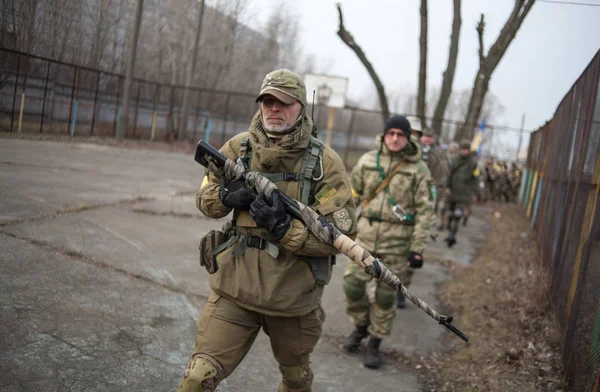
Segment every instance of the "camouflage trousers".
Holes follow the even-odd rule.
[[[372,300],[368,294],[367,285],[373,278],[364,271],[364,269],[351,262],[346,267],[344,278],[344,287],[346,310],[353,324],[358,327],[368,326],[369,334],[379,338],[383,338],[390,335],[393,322],[396,314],[395,305],[396,292],[384,284],[377,281],[374,282],[374,293]],[[380,257],[383,262],[402,282],[406,288],[410,285],[414,270],[407,266],[407,256],[388,255]]]
[[[280,317],[270,316],[244,309],[225,297],[212,293],[199,319],[196,341],[193,357],[205,358],[216,364],[217,376],[211,380],[211,387],[199,391],[213,391],[218,383],[233,372],[249,351],[261,329],[269,336],[272,350],[282,376],[282,380],[277,392],[311,392],[313,375],[310,366],[310,356],[321,335],[325,314],[321,307],[303,316],[297,317]],[[186,388],[186,381],[185,377],[178,391],[197,391],[197,389]],[[261,367],[265,364],[252,364],[251,366]]]

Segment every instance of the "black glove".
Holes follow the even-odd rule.
[[[410,251],[409,250],[407,258],[408,262],[408,263],[411,268],[421,268],[423,265],[423,259],[421,254]]]
[[[225,180],[223,176],[221,179],[221,184],[219,192],[219,198],[222,204],[229,208],[249,209],[250,205],[257,195],[255,192],[247,188],[244,183],[244,179],[238,179],[228,183]]]
[[[275,191],[272,196],[272,206],[270,206],[264,198],[262,194],[257,197],[250,205],[250,214],[254,219],[258,227],[268,230],[270,232],[278,239],[282,238],[290,226],[291,218],[286,212],[284,203],[279,200],[279,191]]]

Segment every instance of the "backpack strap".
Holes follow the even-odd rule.
[[[301,191],[301,201],[303,204],[310,205],[310,200],[313,196],[316,181],[321,179],[323,176],[323,160],[322,156],[323,152],[323,144],[317,139],[311,136],[310,141],[303,158],[300,171]]]

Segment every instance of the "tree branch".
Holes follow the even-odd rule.
[[[446,70],[443,75],[442,85],[439,98],[434,112],[434,116],[432,122],[432,130],[439,138],[442,134],[442,122],[452,91],[452,86],[456,68],[459,45],[459,38],[462,21],[461,16],[461,0],[454,0],[454,12],[448,61]]]
[[[376,72],[359,45],[355,41],[353,37],[345,28],[343,22],[343,16],[340,2],[336,4],[339,16],[339,25],[337,34],[347,46],[353,50],[367,70],[373,81],[376,87],[379,98],[384,123],[390,117],[389,106],[384,87],[381,82]]]
[[[420,34],[420,57],[417,102],[417,115],[421,122],[421,127],[426,128],[426,120],[425,116],[426,108],[426,85],[427,63],[427,32],[428,28],[427,9],[427,0],[421,0],[420,15],[420,21],[421,25]]]
[[[484,14],[482,13],[478,24],[476,29],[478,34],[479,50],[479,56],[480,70],[484,66],[486,58],[484,51],[483,32],[484,34],[485,25]]]
[[[477,28],[479,39],[480,49],[479,47],[480,67],[476,76],[474,83],[468,110],[463,127],[461,129],[459,137],[470,139],[473,134],[473,130],[470,125],[479,121],[485,96],[488,90],[491,77],[495,69],[499,63],[516,34],[524,20],[534,4],[536,0],[516,0],[512,11],[501,31],[498,37],[486,55],[483,54],[483,30],[485,25],[483,15]]]

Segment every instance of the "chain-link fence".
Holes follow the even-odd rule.
[[[563,329],[563,359],[565,367],[565,382],[567,391],[600,392],[600,206],[598,202],[600,175],[600,90],[599,86],[600,64],[600,50],[587,68],[561,102],[553,118],[531,136],[521,198],[540,241],[542,258],[546,263],[551,275],[551,293],[560,325]]]
[[[12,132],[76,135],[81,136],[114,136],[120,119],[124,79],[121,75],[0,48],[0,130]],[[246,130],[256,110],[255,95],[237,92],[198,88],[189,88],[187,119],[183,121],[182,104],[185,87],[180,85],[167,85],[135,78],[132,82],[128,132],[127,138],[153,140],[172,140],[178,137],[180,124],[185,123],[183,139],[195,142],[205,138],[217,147],[233,136]],[[349,166],[353,165],[363,153],[373,148],[375,135],[383,129],[382,113],[359,109],[336,109],[333,113],[326,107],[317,105],[314,110],[310,104],[307,110],[312,114],[323,141],[327,129],[331,130],[330,144]]]
[[[88,136],[114,137],[119,122],[125,76],[109,72],[41,57],[9,49],[0,48],[0,131]],[[246,130],[257,107],[254,94],[193,87],[189,88],[186,120],[182,121],[182,104],[185,87],[180,85],[163,84],[135,78],[131,87],[129,121],[126,138],[152,140],[172,140],[178,137],[181,124],[185,123],[184,140],[195,142],[205,138],[218,147],[235,134]],[[314,110],[310,104],[307,109],[314,119],[319,131],[319,138],[329,143],[338,153],[348,167],[352,167],[361,155],[375,147],[374,136],[380,133],[384,126],[381,112],[349,107],[332,110],[326,107],[317,105]],[[443,127],[450,133],[464,125],[459,121],[442,119]],[[524,130],[486,124],[489,130],[522,132]],[[481,124],[471,124],[475,130]]]

